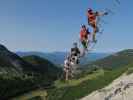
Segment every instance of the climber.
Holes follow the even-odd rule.
[[[92,35],[91,34],[88,29],[87,29],[85,25],[82,25],[80,32],[80,40],[83,46],[85,52],[87,50],[88,52],[88,45],[91,40],[90,41],[90,36],[88,35]]]
[[[80,52],[79,47],[78,49],[78,44],[77,43],[73,43],[73,48],[72,46],[70,54],[71,56],[71,62],[73,62],[75,64],[79,64]]]
[[[71,73],[71,63],[69,55],[65,60],[64,62],[64,66],[65,78],[66,82],[69,78],[69,74]]]
[[[96,12],[98,11],[94,12],[90,7],[87,12],[88,24],[89,25],[93,28],[93,42],[96,42],[96,33],[100,31],[99,30],[97,23],[98,25],[98,20],[97,20],[99,16],[103,16],[109,14],[106,12]]]

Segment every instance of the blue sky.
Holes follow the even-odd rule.
[[[114,14],[110,13],[108,16],[103,18],[104,20],[107,24],[102,23],[102,27],[104,30],[103,34],[98,41],[97,45],[94,49],[95,52],[112,52],[120,50],[129,48],[133,48],[133,27],[132,29],[133,23],[133,8],[132,3],[133,5],[133,0],[121,0],[121,4],[119,5],[114,1],[116,0],[0,0],[0,43],[3,44],[13,51],[40,51],[45,52],[62,51],[66,51],[70,49],[72,45],[73,42],[78,41],[80,28],[81,24],[87,24],[86,15],[86,10],[88,7],[92,7],[93,9],[102,11],[103,10],[107,8],[113,10]]]

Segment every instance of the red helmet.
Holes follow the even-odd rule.
[[[88,12],[92,12],[93,10],[90,8],[88,8]]]

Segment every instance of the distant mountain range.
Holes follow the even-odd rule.
[[[36,52],[17,52],[15,53],[22,57],[27,56],[34,55],[47,59],[53,63],[56,64],[62,64],[64,62],[65,56],[68,54],[65,52],[56,52],[50,53]]]
[[[113,54],[104,58],[90,64],[87,65],[92,65],[93,63],[94,66],[106,68],[119,68],[117,67],[125,66],[133,62],[133,49],[129,49],[119,52]]]
[[[43,58],[45,58],[52,62],[53,63],[58,65],[59,64],[63,64],[66,56],[67,56],[68,53],[66,52],[56,52],[50,53],[36,52],[17,52],[15,53],[22,57],[27,56],[34,55],[39,56]],[[85,64],[89,62],[95,61],[96,60],[101,59],[111,54],[112,53],[91,53],[87,54],[84,58],[81,59],[81,64]]]

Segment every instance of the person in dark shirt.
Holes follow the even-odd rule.
[[[76,62],[76,64],[79,64],[79,60],[81,52],[80,51],[77,44],[78,43],[74,43],[72,48],[71,49],[71,53],[70,54],[71,56],[71,60],[72,62]]]

